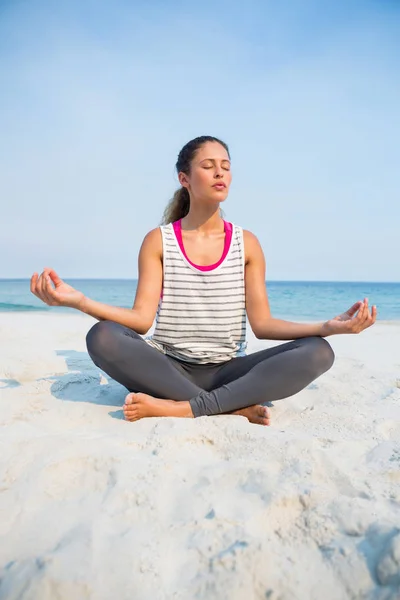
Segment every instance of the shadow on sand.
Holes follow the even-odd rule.
[[[113,418],[123,419],[123,415],[122,408],[127,391],[125,387],[116,382],[94,365],[87,352],[81,352],[73,350],[64,350],[60,351],[56,351],[56,355],[64,357],[68,369],[68,373],[58,374],[44,378],[53,382],[51,388],[51,392],[54,397],[62,401],[81,402],[85,402],[108,406],[114,406],[120,409],[109,413]]]

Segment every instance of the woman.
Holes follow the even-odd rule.
[[[126,419],[132,421],[151,416],[195,417],[218,414],[240,414],[255,424],[270,425],[270,410],[262,404],[296,394],[331,367],[334,361],[334,353],[325,338],[333,334],[358,333],[375,323],[377,311],[375,305],[370,312],[367,299],[356,303],[346,312],[324,323],[302,324],[272,318],[265,283],[265,259],[258,240],[252,233],[225,221],[221,216],[220,204],[227,198],[231,181],[230,157],[227,145],[216,137],[204,136],[191,141],[180,151],[176,166],[181,186],[165,211],[163,226],[152,230],[145,237],[139,253],[139,279],[133,309],[114,307],[92,300],[62,281],[53,270],[46,268],[40,276],[36,272],[31,279],[31,291],[48,305],[60,305],[75,308],[100,320],[87,334],[87,349],[94,363],[131,392],[125,398],[124,413]],[[293,340],[287,343],[247,355],[245,351],[246,314],[257,339]],[[156,315],[156,326],[152,336],[142,337],[151,327]]]

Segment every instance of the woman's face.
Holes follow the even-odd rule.
[[[228,195],[232,177],[230,168],[230,160],[227,151],[222,145],[217,142],[207,142],[197,151],[191,165],[190,174],[179,173],[180,184],[188,189],[192,198],[203,200],[218,202],[224,201]]]

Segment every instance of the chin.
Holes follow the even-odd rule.
[[[223,196],[221,193],[220,197],[216,197],[215,195],[212,197],[208,197],[207,199],[209,203],[213,205],[221,203],[225,201],[227,197],[228,196],[224,194]]]
[[[218,191],[214,191],[212,197],[215,201],[216,198],[219,202],[224,201],[227,197],[229,192],[230,191],[226,189],[224,190]]]

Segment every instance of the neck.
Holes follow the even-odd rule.
[[[188,214],[181,220],[182,230],[195,230],[206,233],[207,232],[222,231],[224,228],[224,222],[220,214],[219,203],[216,207],[201,207],[191,206]]]

